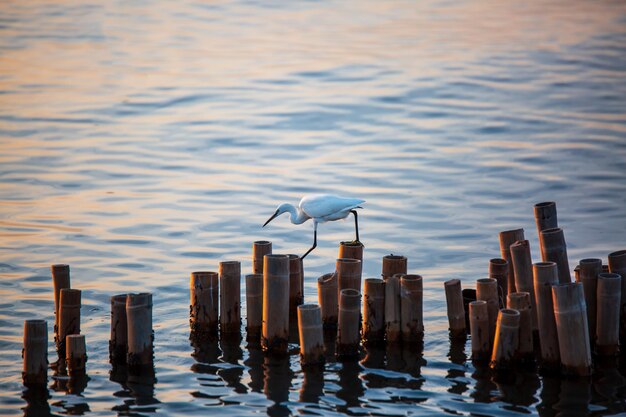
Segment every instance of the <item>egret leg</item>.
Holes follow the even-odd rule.
[[[315,222],[314,225],[314,239],[313,246],[300,258],[303,259],[312,251],[316,248],[317,244],[317,222]]]
[[[358,215],[356,210],[351,210],[351,214],[352,212],[354,215],[355,223],[356,241],[357,242],[361,241],[359,239],[358,220]]]

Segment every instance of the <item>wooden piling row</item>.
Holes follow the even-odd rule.
[[[489,330],[490,345],[494,341],[497,319],[499,310],[498,291],[497,280],[490,278],[476,280],[476,288],[477,300],[485,301],[487,305],[487,309]]]
[[[544,230],[558,227],[558,223],[556,207],[556,202],[542,202],[534,205],[534,212],[538,235]]]
[[[224,261],[219,263],[219,298],[220,302],[219,307],[220,314],[219,318],[221,338],[237,339],[240,338],[241,324],[240,307],[241,299],[240,301],[241,265],[239,261]]]
[[[85,336],[74,334],[66,336],[66,359],[68,374],[71,376],[79,376],[85,374],[87,358]]]
[[[60,292],[60,298],[57,342],[57,350],[60,362],[62,365],[66,357],[66,336],[74,334],[80,334],[80,327],[81,291],[76,289],[64,288]]]
[[[494,340],[490,366],[494,369],[499,370],[506,370],[512,368],[515,364],[519,341],[519,328],[520,314],[517,310],[509,309],[501,309],[498,314],[495,337]]]
[[[262,332],[263,314],[263,274],[257,274],[249,274],[245,276],[246,286],[246,305],[247,315],[246,330],[248,341],[260,342],[260,337]]]
[[[193,337],[214,339],[217,337],[219,318],[219,276],[218,272],[204,271],[192,272],[190,278],[190,324]]]
[[[128,334],[128,341],[127,362],[130,368],[140,369],[138,368],[152,367],[153,359],[153,341],[152,318],[152,293],[140,293],[138,294],[128,294],[126,301],[126,311]]]
[[[499,304],[499,308],[504,308],[505,304],[504,301],[508,292],[508,285],[509,263],[507,260],[500,258],[494,258],[489,260],[488,274],[488,278],[492,278],[497,280],[499,289],[498,290]]]
[[[263,264],[264,256],[272,253],[272,242],[262,240],[253,242],[252,257],[252,274],[263,274]]]
[[[321,310],[318,304],[303,304],[298,307],[298,322],[301,360],[303,365],[307,365],[320,364],[324,362],[323,325],[322,327]]]
[[[382,276],[383,280],[387,281],[391,277],[397,274],[407,274],[407,258],[404,256],[390,254],[383,257],[382,264]]]
[[[534,355],[533,331],[532,308],[530,294],[527,292],[515,292],[517,293],[512,293],[507,296],[507,308],[517,310],[520,314],[519,324],[518,347],[516,355],[517,359],[523,362],[532,362]]]
[[[361,296],[359,290],[348,288],[342,290],[340,294],[336,353],[339,358],[345,358],[357,356],[359,347],[360,301]]]
[[[571,277],[564,234],[562,229],[557,227],[557,228],[546,229],[541,231],[540,238],[540,244],[541,254],[543,262],[555,262],[557,266],[559,281],[559,283],[571,283]]]
[[[535,297],[537,303],[538,331],[540,344],[542,364],[544,368],[552,369],[557,368],[560,364],[559,341],[557,333],[552,295],[552,286],[558,284],[558,277],[557,266],[555,262],[540,262],[533,264],[534,284]]]
[[[22,354],[23,362],[23,369],[22,376],[24,385],[28,386],[33,385],[45,385],[47,382],[47,375],[48,361],[47,357],[48,343],[48,337],[47,322],[44,320],[34,319],[24,321],[23,348]]]
[[[510,246],[516,242],[524,240],[524,229],[514,229],[500,232],[499,235],[501,258],[507,261],[508,265],[507,286],[507,292],[505,295],[516,291],[515,278],[515,273],[513,267],[511,255]]]
[[[126,302],[127,294],[119,294],[111,297],[111,319],[110,332],[109,349],[110,361],[113,363],[125,363],[126,361],[128,341],[127,336],[128,331],[127,329]]]
[[[413,344],[422,341],[424,332],[423,309],[423,280],[422,276],[413,274],[400,275],[400,302],[401,312],[400,316],[401,328],[401,338],[404,343]]]
[[[511,256],[515,275],[516,291],[519,293],[523,292],[529,294],[531,306],[530,312],[532,323],[531,321],[532,330],[537,330],[537,326],[536,303],[534,293],[534,287],[532,265],[532,260],[529,242],[528,239],[516,242],[510,246]],[[523,322],[524,318],[521,319]]]
[[[622,278],[619,274],[613,273],[600,273],[597,278],[597,326],[593,326],[596,331],[595,351],[598,355],[605,356],[611,356],[616,355],[619,351],[620,310]]]
[[[466,328],[465,313],[463,303],[463,299],[461,287],[461,283],[459,279],[452,279],[445,282],[444,284],[447,306],[447,312],[449,323],[449,329],[451,337],[456,338],[460,337],[465,338],[466,334]]]
[[[587,258],[580,261],[578,267],[578,276],[576,281],[582,283],[584,291],[585,302],[587,309],[587,318],[592,346],[595,342],[597,315],[597,294],[598,276],[602,270],[602,259]]]
[[[385,283],[382,278],[366,278],[364,281],[363,319],[363,340],[365,344],[379,344],[384,342],[385,334],[385,322],[384,318],[385,298]]]
[[[620,317],[620,342],[622,345],[626,345],[626,250],[621,250],[610,253],[608,256],[608,272],[618,274],[622,277],[621,285]]]
[[[401,315],[400,292],[400,282],[401,272],[387,278],[385,282],[385,298],[384,307],[385,333],[386,339],[388,343],[399,343],[401,339]]]
[[[289,269],[290,261],[287,255],[270,254],[264,256],[263,289],[263,313],[262,336],[261,342],[264,350],[274,354],[283,355],[287,353],[288,342],[289,318]],[[334,297],[336,301],[336,291]]]
[[[317,285],[318,283],[318,301],[320,306],[323,325],[324,329],[329,329],[336,328],[338,317],[338,286],[336,273],[331,273],[325,274],[318,278]]]
[[[359,273],[362,274],[362,268],[364,245],[360,242],[341,242],[339,248],[338,259],[356,259],[362,262],[360,266],[361,268]]]
[[[491,355],[491,336],[489,312],[487,302],[483,300],[478,300],[469,303],[470,327],[471,338],[472,360],[480,362],[485,362],[489,360]]]

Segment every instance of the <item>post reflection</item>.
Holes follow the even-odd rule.
[[[360,376],[362,369],[361,365],[356,361],[345,361],[338,372],[340,389],[336,393],[337,398],[345,401],[345,405],[337,408],[347,411],[353,407],[358,407],[362,404],[359,399],[365,392]]]
[[[289,398],[289,391],[291,387],[291,382],[294,375],[290,368],[290,361],[289,356],[266,356],[264,359],[264,392],[268,399],[275,403],[267,409],[267,415],[274,417],[282,417],[291,415],[291,412],[285,404]]]
[[[493,377],[493,381],[499,392],[499,399],[504,402],[510,404],[512,409],[523,412],[523,408],[515,408],[518,406],[528,407],[537,402],[535,395],[540,388],[541,384],[537,373],[533,371],[528,372],[520,369],[506,373],[495,373]]]
[[[248,358],[244,361],[244,365],[250,369],[248,371],[250,380],[249,384],[249,388],[252,392],[256,392],[260,393],[263,392],[264,384],[264,354],[258,341],[254,343],[250,342],[247,346]]]
[[[25,417],[33,417],[46,416],[51,414],[50,406],[48,402],[50,395],[48,388],[45,384],[35,384],[31,385],[28,385],[22,393],[22,399],[26,402],[26,406],[22,408]]]
[[[222,368],[217,371],[217,374],[226,382],[227,386],[233,388],[236,393],[246,393],[247,389],[245,385],[241,383],[244,369],[241,365],[228,368]],[[233,341],[222,340],[220,344],[222,351],[222,356],[221,358],[223,362],[235,365],[240,365],[239,361],[243,360],[243,352],[238,341],[233,340]]]
[[[141,411],[148,412],[154,412],[158,409],[154,405],[160,402],[154,397],[155,389],[155,385],[157,381],[155,369],[152,365],[151,367],[143,367],[142,369],[132,370],[129,372],[126,384],[129,390],[130,396],[134,399],[131,401],[127,401],[126,404],[130,406],[137,406],[141,407]]]
[[[624,399],[625,380],[618,368],[617,358],[598,358],[596,362],[594,382],[594,391],[605,401],[600,401],[600,404],[606,406],[610,413],[615,414],[626,411],[626,405]]]
[[[448,392],[461,395],[468,390],[468,383],[466,382],[465,375],[466,370],[465,368],[466,362],[468,358],[465,352],[466,338],[456,338],[450,337],[450,349],[447,356],[452,364],[456,365],[449,368],[447,373],[446,378],[451,381],[451,386],[448,390]]]
[[[320,399],[324,394],[323,392],[324,388],[324,369],[323,365],[317,365],[313,366],[307,366],[302,369],[302,385],[300,391],[299,401],[309,403],[318,403]]]

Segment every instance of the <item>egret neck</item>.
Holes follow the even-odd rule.
[[[290,213],[290,220],[292,224],[301,224],[308,220],[310,217],[306,215],[303,211],[290,204],[285,204],[284,206],[284,210]]]

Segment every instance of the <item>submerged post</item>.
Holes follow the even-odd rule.
[[[499,307],[502,308],[504,307],[504,300],[508,292],[508,285],[509,263],[507,260],[500,258],[494,258],[489,260],[488,278],[492,278],[497,280],[499,288],[498,294],[499,298]]]
[[[263,264],[264,256],[272,253],[272,243],[269,241],[255,241],[253,244],[253,274],[263,274]]]
[[[70,277],[70,269],[69,265],[65,264],[56,264],[51,266],[51,270],[53,283],[54,292],[55,312],[55,318],[54,333],[58,334],[60,295],[61,290],[65,288],[71,288]]]
[[[126,363],[127,347],[127,334],[126,299],[128,294],[119,294],[111,297],[111,320],[110,331],[109,352],[111,363]]]
[[[509,369],[514,365],[519,342],[519,326],[520,314],[517,310],[509,309],[503,309],[498,312],[497,325],[490,365],[493,369],[500,370],[505,370]]]
[[[599,273],[597,281],[597,323],[595,351],[598,355],[607,356],[617,355],[619,349],[620,304],[621,294],[621,283],[622,279],[619,274],[611,273]]]
[[[340,296],[337,341],[337,348],[336,352],[338,357],[341,358],[356,356],[358,355],[359,341],[360,305],[360,291],[351,288],[341,290]]]
[[[323,331],[321,316],[321,310],[319,306],[315,304],[303,304],[297,307],[298,315],[298,321],[300,345],[300,352],[302,365],[320,364],[324,362],[324,354]]]
[[[507,296],[507,308],[516,310],[520,313],[519,326],[519,331],[517,357],[521,360],[527,362],[532,361],[534,356],[533,332],[532,321],[532,309],[530,295],[528,292],[515,292],[517,293],[512,293]]]
[[[530,298],[531,308],[530,313],[532,322],[531,325],[533,330],[537,330],[537,326],[536,303],[534,293],[534,287],[532,265],[532,260],[529,242],[527,239],[513,243],[510,247],[512,263],[515,275],[516,289],[518,293],[528,293]],[[520,321],[524,322],[524,316]],[[521,339],[519,343],[524,343]]]
[[[584,295],[587,309],[587,316],[590,336],[592,347],[595,343],[597,316],[597,303],[598,297],[597,292],[598,280],[598,276],[602,271],[602,259],[587,258],[581,260],[578,267],[578,281],[582,283],[584,291]]]
[[[384,300],[385,311],[384,315],[385,321],[385,332],[387,342],[392,343],[396,343],[400,341],[401,333],[401,317],[400,294],[400,278],[403,274],[396,274],[387,278],[385,284],[385,302]]]
[[[509,293],[516,292],[515,279],[515,273],[513,267],[510,248],[512,244],[518,241],[524,240],[524,230],[520,228],[511,230],[503,231],[499,233],[501,258],[506,260],[508,263],[508,271],[507,294]]]
[[[247,321],[246,325],[247,339],[250,341],[254,341],[259,342],[261,337],[263,318],[263,274],[250,274],[245,276],[246,284],[246,299]]]
[[[486,362],[490,359],[491,351],[490,323],[489,319],[487,302],[482,300],[469,302],[470,328],[471,338],[472,360],[479,362]]]
[[[363,330],[363,339],[365,344],[375,344],[384,342],[385,330],[384,310],[385,306],[385,284],[382,278],[366,278],[364,282],[364,292],[363,315],[364,319]]]
[[[408,274],[406,275],[401,275],[400,282],[401,329],[402,331],[402,340],[406,343],[416,343],[423,339],[424,332],[423,309],[423,278],[419,275]]]
[[[320,306],[323,325],[324,329],[329,329],[336,328],[338,317],[338,286],[336,273],[327,273],[318,278],[318,301]]]
[[[542,260],[545,262],[555,262],[557,265],[559,283],[571,283],[571,277],[564,234],[561,228],[544,229],[540,235],[540,244]]]
[[[241,314],[240,310],[241,298],[240,286],[241,280],[241,266],[239,261],[225,261],[219,263],[220,309],[220,338],[237,339],[240,337],[241,325]]]
[[[481,300],[487,302],[487,310],[489,326],[489,336],[490,344],[492,344],[495,336],[496,326],[499,309],[498,295],[497,280],[490,278],[485,278],[476,280],[476,286],[477,300]]]
[[[297,316],[297,307],[303,303],[303,281],[302,260],[298,255],[290,254],[289,257],[290,262],[289,267],[290,274],[289,291],[289,307],[290,315]]]
[[[555,202],[542,202],[534,205],[534,209],[535,221],[537,226],[538,236],[544,230],[558,227],[556,204]]]
[[[357,259],[347,258],[340,258],[336,260],[336,271],[338,283],[338,297],[342,289],[354,289],[360,292],[361,288],[361,261]]]
[[[461,287],[461,283],[459,279],[452,279],[444,282],[444,284],[447,306],[447,312],[449,323],[449,327],[451,338],[466,337],[466,325],[464,308],[463,303],[463,299]]]
[[[270,353],[281,355],[286,354],[288,349],[289,315],[289,267],[290,263],[288,255],[282,255],[272,254],[264,256],[263,302],[262,346],[264,350]],[[336,291],[334,294],[336,300]]]
[[[47,324],[45,320],[25,320],[24,324],[23,347],[22,355],[23,361],[23,371],[22,376],[24,385],[45,385],[47,382],[47,374],[48,362],[47,358],[48,340]]]
[[[190,324],[193,337],[198,337],[202,338],[207,337],[213,339],[217,337],[218,328],[219,284],[219,277],[218,273],[209,271],[199,271],[197,272],[192,272],[190,278]]]
[[[76,289],[62,288],[60,294],[59,319],[57,343],[57,350],[60,361],[64,361],[66,356],[66,336],[73,334],[80,334],[80,320],[81,298],[81,291]]]
[[[68,335],[66,338],[66,362],[69,376],[79,376],[85,374],[86,364],[87,359],[85,337],[84,335]]]
[[[396,274],[407,274],[407,258],[404,256],[390,254],[383,257],[382,264],[382,277],[385,281]]]
[[[533,264],[534,284],[534,288],[537,305],[538,329],[542,362],[543,367],[553,369],[558,368],[560,364],[559,343],[556,326],[552,296],[552,286],[558,284],[558,275],[556,262],[541,262]]]
[[[127,362],[130,368],[141,369],[145,367],[152,368],[153,356],[153,341],[152,318],[152,293],[140,293],[138,294],[128,294],[126,301],[126,311],[128,330],[128,345]]]
[[[591,355],[587,321],[587,316],[582,283],[567,283],[553,286],[552,291],[555,317],[559,342],[559,347],[563,373],[581,376],[587,376],[591,374]]]

